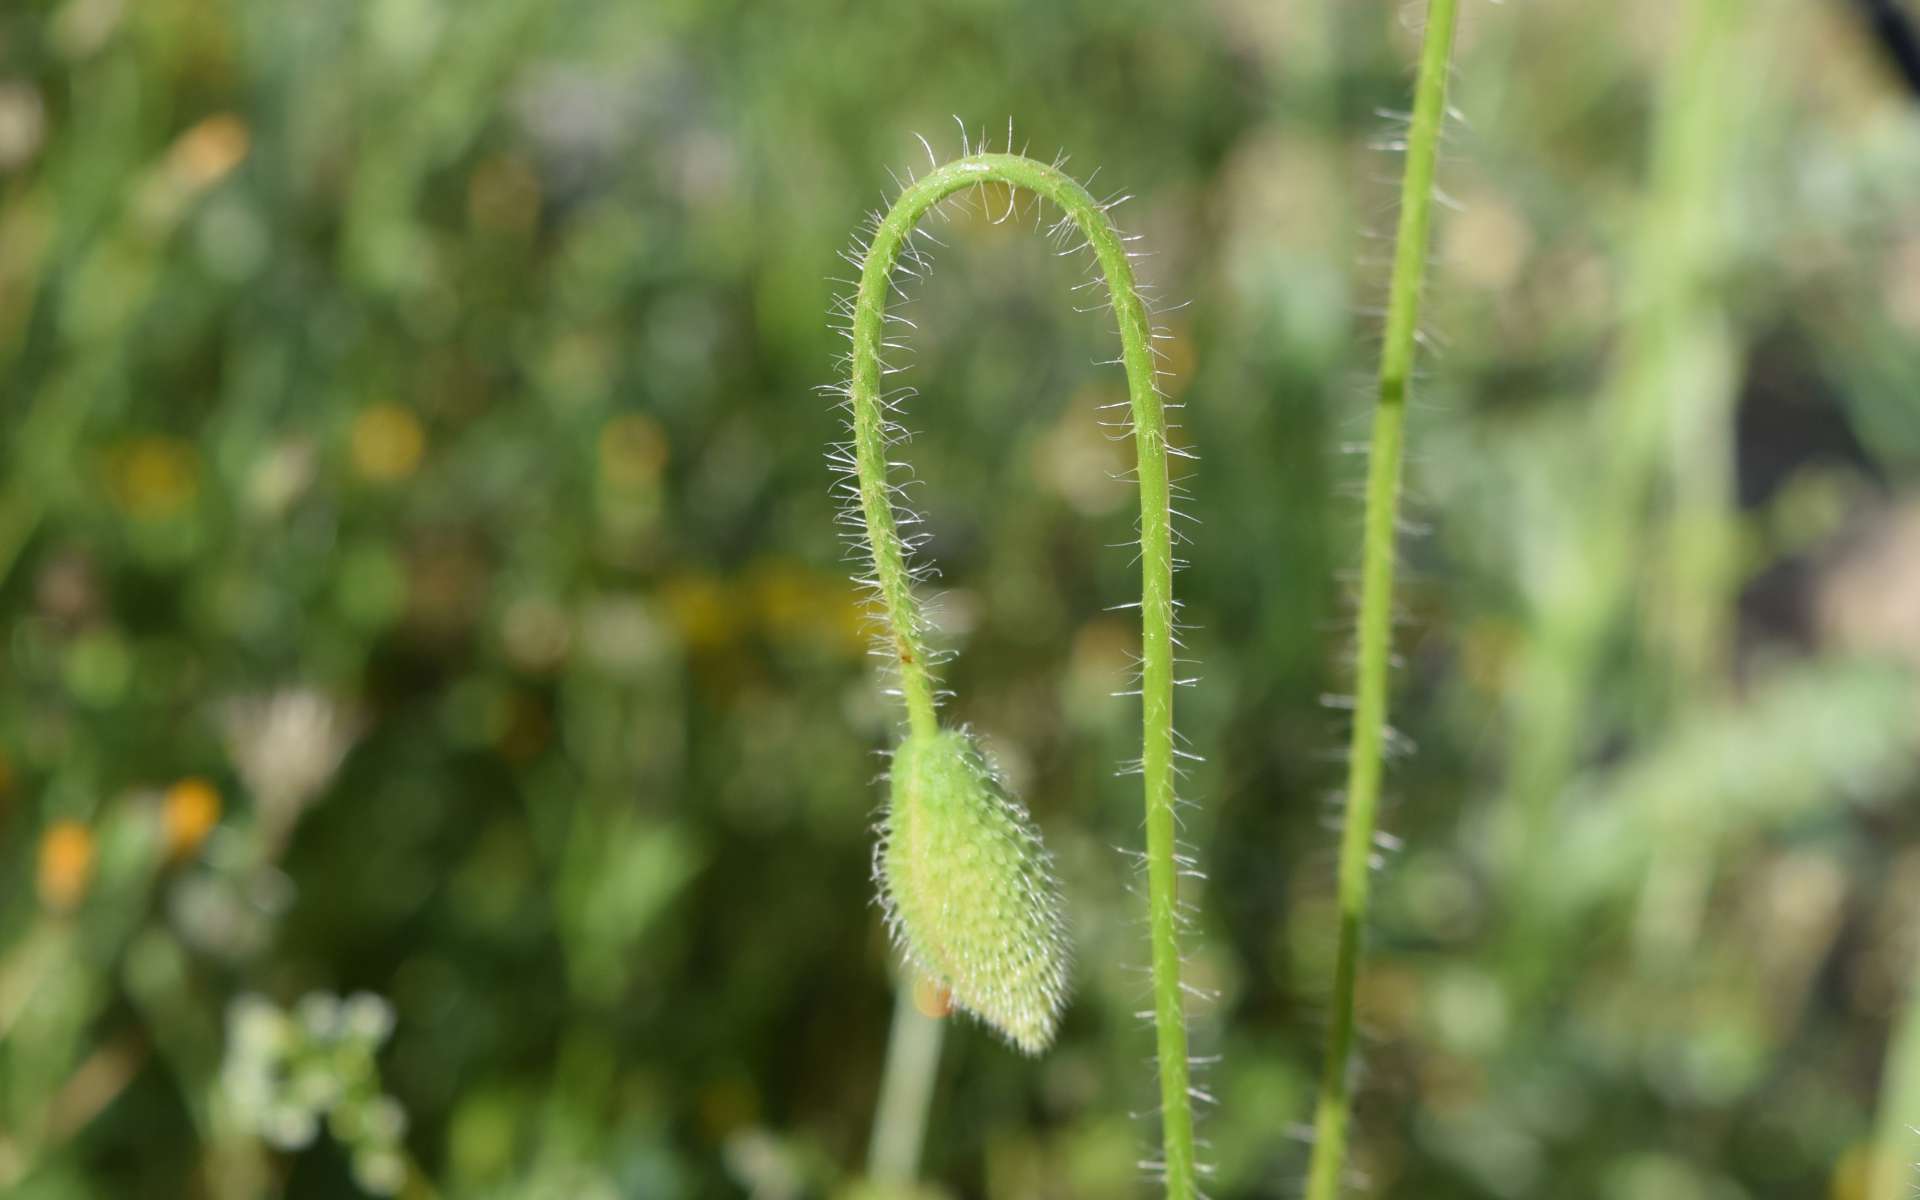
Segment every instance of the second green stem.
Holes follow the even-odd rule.
[[[1409,136],[1366,488],[1357,683],[1346,789],[1346,810],[1339,871],[1340,922],[1327,1056],[1315,1115],[1315,1135],[1306,1200],[1336,1200],[1345,1161],[1351,1105],[1349,1071],[1355,1022],[1355,996],[1359,957],[1369,899],[1371,864],[1387,725],[1397,513],[1404,440],[1406,402],[1415,356],[1419,307],[1428,250],[1436,160],[1446,109],[1446,94],[1458,0],[1430,0]]]

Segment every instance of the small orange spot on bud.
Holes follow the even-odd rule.
[[[952,994],[950,988],[919,977],[914,984],[913,998],[916,1008],[924,1015],[933,1019],[942,1019],[948,1016],[952,1009]]]
[[[54,913],[66,913],[75,908],[84,898],[92,880],[97,853],[94,836],[85,825],[77,821],[63,820],[51,825],[42,836],[38,853],[37,892],[42,905]]]
[[[221,801],[218,791],[207,780],[195,777],[178,781],[166,790],[163,806],[163,820],[168,857],[175,859],[185,858],[197,850],[218,821],[221,813]]]

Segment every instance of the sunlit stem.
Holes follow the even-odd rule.
[[[1446,106],[1446,91],[1456,14],[1456,0],[1430,0],[1407,147],[1400,214],[1371,440],[1365,510],[1357,686],[1346,789],[1346,809],[1339,872],[1339,929],[1330,1032],[1315,1119],[1315,1137],[1307,1190],[1307,1200],[1334,1200],[1338,1195],[1346,1154],[1351,1107],[1349,1070],[1355,1021],[1355,988],[1366,915],[1387,718],[1396,528],[1407,397],[1414,361],[1419,307],[1429,242],[1435,166]]]

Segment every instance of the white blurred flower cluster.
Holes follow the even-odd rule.
[[[310,803],[317,799],[329,784],[358,733],[357,723],[327,696],[309,689],[295,688],[235,702],[224,715],[229,754],[260,815],[263,832],[270,845],[277,846]]]
[[[304,1149],[316,1139],[322,1124],[349,1154],[354,1180],[367,1194],[395,1196],[406,1183],[409,1168],[401,1147],[407,1116],[397,1100],[381,1092],[375,1055],[394,1027],[391,1005],[376,995],[359,991],[343,999],[325,991],[304,995],[290,1013],[259,995],[242,995],[229,1008],[221,1087],[223,1100],[241,1127],[284,1152]]]

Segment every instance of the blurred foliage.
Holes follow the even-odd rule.
[[[959,147],[951,115],[1092,173],[1151,251],[1143,277],[1176,301],[1169,381],[1202,464],[1188,483],[1199,534],[1179,583],[1204,676],[1180,714],[1197,751],[1187,832],[1208,872],[1190,970],[1219,997],[1197,1014],[1217,1196],[1294,1195],[1333,945],[1332,834],[1356,471],[1380,254],[1417,13],[1401,1],[892,5],[483,0],[18,0],[0,10],[0,1194],[14,1197],[352,1195],[363,1184],[452,1197],[847,1196],[855,1191],[888,1028],[890,965],[868,878],[877,760],[895,716],[871,677],[826,488],[838,251],[895,172]],[[1920,896],[1913,677],[1920,655],[1920,127],[1847,4],[1753,4],[1736,70],[1742,99],[1705,176],[1716,248],[1687,294],[1711,322],[1678,335],[1727,369],[1660,384],[1631,432],[1609,409],[1649,232],[1649,146],[1679,3],[1467,5],[1430,322],[1437,352],[1417,404],[1399,710],[1405,735],[1364,996],[1357,1164],[1373,1195],[1865,1198],[1886,1044],[1908,998]],[[1123,848],[1137,842],[1136,792],[1111,774],[1138,736],[1122,685],[1131,652],[1127,496],[1093,408],[1122,393],[1105,326],[1069,304],[1080,270],[1023,229],[959,212],[917,304],[913,462],[948,591],[940,609],[956,701],[1031,804],[1065,875],[1079,989],[1055,1052],[1028,1062],[973,1026],[951,1031],[927,1144],[929,1196],[1106,1197],[1143,1191],[1145,945]],[[284,1031],[360,991],[390,1002],[394,1022],[297,1109],[317,1122],[344,1087],[370,1112],[301,1150],[238,1080],[249,1026]],[[1702,526],[1732,554],[1724,593],[1673,564]],[[1679,612],[1726,644],[1705,670],[1674,666]],[[1610,598],[1578,672],[1560,635],[1599,588]],[[1587,569],[1596,512],[1630,551]],[[1604,481],[1625,468],[1650,482],[1625,508]],[[1528,789],[1547,798],[1532,827],[1512,820]]]

